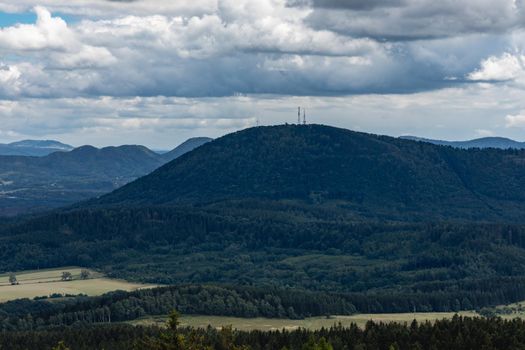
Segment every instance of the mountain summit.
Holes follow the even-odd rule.
[[[405,217],[427,218],[494,219],[498,220],[517,219],[525,209],[525,151],[515,150],[477,149],[465,150],[383,136],[373,135],[320,125],[286,125],[246,129],[217,139],[167,164],[145,177],[139,179],[94,202],[103,205],[156,205],[203,204],[227,200],[259,199],[264,200],[297,200],[307,203],[333,203],[363,214],[392,218]]]

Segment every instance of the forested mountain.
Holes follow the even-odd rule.
[[[54,152],[60,152],[70,151],[74,148],[71,146],[57,141],[51,140],[25,140],[6,144],[0,144],[0,155],[27,156],[44,156],[50,154]]]
[[[83,146],[68,152],[57,152],[41,157],[15,156],[0,156],[0,215],[11,215],[48,209],[66,205],[89,198],[98,196],[111,191],[139,177],[147,174],[160,166],[199,145],[198,142],[184,143],[168,154],[162,155],[156,153],[143,146],[130,146],[108,147],[99,149],[91,146]]]
[[[464,150],[316,125],[300,126],[289,125],[247,129],[209,142],[112,193],[67,209],[27,219],[13,219],[0,226],[0,260],[4,271],[75,265],[97,268],[114,277],[157,283],[223,283],[337,292],[363,300],[364,310],[371,311],[454,310],[525,300],[525,225],[523,221],[525,205],[525,150]]]
[[[444,219],[514,221],[522,221],[525,210],[525,151],[517,150],[476,149],[464,150],[383,136],[379,136],[319,125],[295,126],[280,126],[252,128],[217,139],[139,179],[92,203],[103,205],[150,205],[203,204],[226,200],[264,199],[269,200],[294,200],[322,206],[335,205],[362,216],[386,219]]]
[[[434,144],[466,149],[475,148],[486,148],[509,149],[525,149],[525,142],[519,142],[511,139],[500,137],[485,137],[471,140],[463,141],[449,141],[429,139],[412,136],[403,136],[399,138],[410,140],[430,143]]]

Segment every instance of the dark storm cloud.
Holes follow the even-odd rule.
[[[523,1],[505,0],[498,1],[478,0],[446,1],[420,0],[389,0],[385,1],[375,0],[368,1],[356,0],[290,0],[288,6],[309,6],[314,10],[305,22],[317,30],[328,30],[354,37],[367,37],[382,41],[399,41],[420,40],[461,36],[470,34],[503,33],[522,27],[525,23],[524,8]]]
[[[302,7],[307,6],[315,8],[334,9],[364,10],[369,10],[378,7],[385,7],[400,6],[405,0],[288,0],[287,5],[291,7],[298,6]]]

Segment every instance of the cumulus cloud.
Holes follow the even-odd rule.
[[[26,69],[21,71],[19,96],[44,97],[103,96],[150,96],[209,97],[242,94],[317,95],[336,95],[374,93],[403,93],[442,88],[456,83],[446,77],[464,75],[475,68],[481,58],[477,56],[466,59],[462,57],[481,50],[476,38],[461,39],[459,43],[446,43],[438,41],[431,44],[396,44],[382,43],[370,38],[353,38],[328,30],[311,28],[305,22],[311,10],[302,8],[290,8],[280,0],[244,1],[221,0],[214,12],[193,16],[169,16],[161,15],[141,16],[129,15],[108,19],[86,19],[71,25],[40,7],[36,8],[38,19],[35,24],[18,25],[0,30],[0,51],[17,51],[26,59]],[[20,65],[18,57],[16,62],[4,63]]]
[[[468,77],[470,80],[487,81],[499,81],[514,80],[524,76],[525,60],[525,55],[514,55],[509,53],[505,53],[498,57],[493,56],[488,58],[481,62],[481,67],[477,70],[469,74]]]
[[[35,24],[20,24],[10,27],[0,29],[0,50],[6,53],[18,52],[26,55],[35,54],[48,54],[52,59],[52,63],[69,68],[73,68],[79,66],[98,66],[111,64],[116,61],[108,49],[101,47],[97,47],[86,44],[80,41],[77,34],[70,28],[64,20],[58,17],[52,17],[50,12],[45,8],[37,6],[34,9],[37,15],[37,20]]]
[[[20,70],[15,66],[1,66],[0,69],[0,83],[4,86],[9,85],[15,88],[16,90],[19,86],[19,79],[21,75]]]
[[[40,7],[36,8],[38,19],[35,24],[16,25],[0,31],[0,49],[21,51],[26,57],[35,56],[40,63],[41,75],[22,76],[27,82],[27,88],[20,91],[21,96],[34,96],[40,91],[45,91],[46,96],[74,95],[153,96],[157,95],[176,96],[218,96],[259,93],[278,94],[321,94],[372,90],[392,82],[392,78],[375,74],[386,69],[371,70],[369,66],[376,61],[387,67],[396,65],[385,59],[385,49],[374,40],[349,38],[327,31],[319,31],[306,27],[299,17],[279,17],[281,11],[304,15],[304,11],[275,6],[273,0],[266,0],[265,10],[266,17],[253,17],[253,2],[222,2],[215,14],[188,17],[146,16],[126,16],[108,20],[85,20],[72,26]],[[38,86],[44,82],[49,89],[34,89],[31,85]],[[109,68],[102,73],[95,69],[86,71],[86,68]],[[370,84],[360,77],[365,74],[370,77]],[[303,66],[293,64],[298,58],[304,62]],[[332,82],[322,77],[328,73]],[[60,85],[52,83],[60,81]]]
[[[111,18],[86,18],[72,25],[41,7],[34,8],[39,16],[35,24],[23,24],[0,29],[0,52],[19,52],[19,57],[3,63],[12,66],[26,65],[20,76],[18,88],[3,96],[35,97],[114,96],[146,96],[213,97],[246,94],[308,95],[316,96],[376,93],[408,93],[441,88],[476,79],[482,70],[465,78],[469,73],[473,72],[484,57],[496,54],[503,39],[487,36],[474,36],[442,39],[423,42],[391,43],[378,41],[373,37],[354,37],[325,28],[318,28],[308,25],[313,13],[309,6],[314,6],[313,12],[339,7],[363,7],[361,2],[316,1],[307,6],[292,6],[284,0],[222,0],[214,4],[197,1],[197,7],[204,4],[206,9],[197,15],[186,15],[184,11],[175,15],[123,15]],[[126,9],[130,6],[159,3],[153,0],[111,5]],[[393,2],[389,6],[405,8],[410,0]],[[87,0],[95,7],[108,5],[108,1]],[[361,9],[366,13],[387,5],[376,3],[373,9]],[[59,2],[53,6],[69,6]],[[335,12],[347,13],[350,8]]]
[[[256,119],[265,117],[253,112],[259,108],[273,115],[271,122],[285,122],[288,110],[280,110],[280,105],[315,105],[337,116],[332,121],[348,127],[371,131],[397,133],[403,120],[415,127],[405,132],[430,137],[425,130],[444,130],[461,115],[471,138],[488,130],[513,130],[504,116],[517,116],[524,107],[521,96],[508,103],[508,88],[516,95],[525,87],[523,0],[468,0],[432,2],[428,0],[205,0],[183,1],[142,0],[130,1],[88,0],[20,0],[16,2],[0,0],[0,11],[37,11],[36,22],[0,28],[0,104],[13,101],[10,112],[0,110],[5,129],[21,135],[66,135],[72,131],[79,139],[100,135],[109,139],[119,130],[126,135],[124,140],[176,130],[210,131],[211,136],[254,124]],[[455,97],[459,102],[442,113],[441,108]],[[502,98],[497,106],[490,105],[495,98]],[[370,114],[378,120],[363,120]],[[15,115],[27,118],[22,124]],[[434,123],[429,114],[441,121]],[[426,108],[436,108],[434,115]],[[349,117],[361,113],[363,118]]]

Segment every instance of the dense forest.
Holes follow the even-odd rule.
[[[184,314],[209,315],[218,315],[242,317],[297,318],[335,314],[351,314],[357,312],[352,300],[359,307],[364,307],[368,300],[359,296],[342,295],[327,293],[316,293],[297,290],[269,289],[233,286],[211,286],[189,285],[187,286],[174,286],[140,290],[132,292],[116,291],[97,297],[78,296],[65,298],[58,295],[51,298],[22,299],[0,304],[0,331],[14,331],[44,329],[59,326],[82,326],[92,324],[112,323],[135,320],[144,316],[167,315],[174,309],[181,310]]]
[[[312,292],[293,289],[266,288],[239,286],[182,285],[141,290],[132,292],[116,291],[97,297],[78,296],[65,298],[58,295],[48,298],[39,297],[34,300],[22,299],[0,304],[0,331],[40,330],[60,326],[83,326],[91,324],[107,324],[134,320],[147,316],[167,315],[173,309],[179,310],[185,314],[231,316],[249,318],[257,317],[298,319],[313,316],[348,315],[360,312],[370,313],[401,312],[409,309],[421,311],[431,310],[442,311],[478,308],[490,302],[495,303],[500,298],[486,288],[484,292],[463,293],[454,295],[442,293],[397,295],[387,294],[364,295],[358,293],[348,294],[321,292]],[[487,308],[482,311],[491,312]]]
[[[525,226],[501,224],[444,223],[405,223],[355,222],[338,218],[334,210],[327,214],[287,203],[265,203],[264,209],[230,206],[226,209],[172,208],[112,209],[73,210],[26,221],[6,223],[0,237],[0,257],[3,271],[13,271],[69,265],[78,265],[100,269],[110,276],[146,282],[170,284],[189,283],[221,283],[360,294],[364,296],[387,295],[402,297],[407,301],[390,306],[358,308],[363,311],[413,311],[414,305],[421,311],[438,311],[474,308],[525,300]]]
[[[8,350],[29,349],[35,350],[46,349],[73,349],[77,350],[92,349],[165,349],[189,350],[191,349],[228,350],[363,350],[438,349],[463,350],[521,349],[525,347],[525,321],[519,320],[506,321],[498,318],[491,319],[454,317],[450,320],[420,323],[415,321],[409,324],[389,324],[368,322],[363,330],[355,325],[346,328],[336,325],[330,328],[313,331],[303,329],[267,331],[235,331],[226,326],[221,329],[187,329],[178,327],[177,314],[173,313],[170,317],[167,328],[120,325],[104,326],[90,326],[70,328],[58,328],[46,330],[0,333],[0,348]]]

